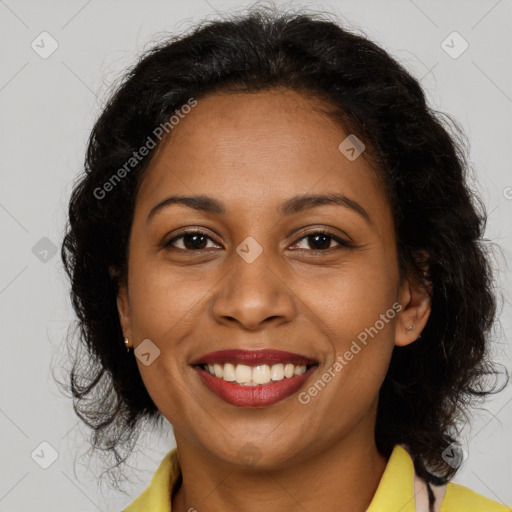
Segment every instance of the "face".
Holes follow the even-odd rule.
[[[362,155],[351,160],[338,148],[349,134],[318,108],[318,102],[291,91],[275,90],[251,94],[216,94],[205,97],[189,112],[160,144],[146,172],[137,197],[130,239],[127,286],[119,290],[118,305],[123,331],[135,348],[149,355],[136,361],[148,392],[179,438],[210,455],[234,464],[242,464],[244,451],[254,450],[262,468],[296,462],[353,436],[373,436],[378,395],[394,346],[413,342],[426,322],[430,309],[424,293],[406,280],[400,284],[392,214],[381,181]],[[261,385],[265,393],[209,374],[192,363],[205,362],[203,355],[222,350],[262,351],[266,349],[291,353],[266,362],[278,381]],[[280,364],[293,359],[292,353],[309,359],[305,374],[293,367],[294,377],[280,377]],[[253,378],[269,379],[261,359],[244,360]],[[169,196],[207,196],[210,201],[183,202],[169,201]],[[237,372],[238,352],[219,356]],[[339,201],[313,200],[303,196],[338,196]],[[244,367],[236,376],[244,380]]]

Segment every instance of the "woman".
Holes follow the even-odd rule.
[[[146,420],[156,427],[169,420],[178,445],[164,458],[147,489],[124,511],[337,510],[364,511],[503,511],[511,509],[450,481],[464,457],[457,442],[461,415],[474,397],[484,396],[483,379],[494,371],[487,355],[496,308],[490,263],[482,239],[486,214],[466,184],[467,165],[461,144],[428,106],[418,82],[377,45],[323,17],[258,10],[228,20],[205,23],[186,36],[166,41],[148,52],[126,77],[104,109],[90,136],[85,173],[73,191],[62,257],[72,283],[72,296],[84,343],[95,366],[85,369],[91,384],[79,385],[80,358],[70,377],[76,410],[95,431],[95,448],[110,450],[121,463],[118,448],[134,443]]]

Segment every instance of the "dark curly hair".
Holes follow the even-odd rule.
[[[154,428],[163,425],[163,418],[144,386],[133,354],[126,354],[116,304],[117,286],[126,279],[128,243],[137,191],[155,149],[114,183],[111,178],[153,134],[156,127],[167,122],[184,103],[217,92],[252,92],[284,87],[324,101],[342,128],[366,143],[364,156],[380,176],[393,211],[400,277],[408,276],[420,281],[431,293],[432,312],[420,339],[406,347],[395,347],[386,378],[381,386],[375,435],[378,450],[388,458],[395,443],[408,445],[419,475],[437,485],[450,479],[456,472],[440,455],[456,439],[468,417],[468,407],[496,389],[487,379],[499,375],[490,359],[491,334],[497,312],[489,241],[483,238],[487,216],[485,206],[468,184],[467,139],[454,119],[429,107],[419,83],[406,69],[367,37],[348,30],[325,14],[283,11],[261,6],[217,20],[206,20],[182,36],[168,37],[145,52],[117,85],[90,134],[83,174],[75,185],[69,205],[69,219],[61,255],[72,286],[71,299],[78,318],[79,338],[86,355],[76,352],[69,382],[76,414],[92,429],[92,447],[115,457],[117,467],[127,459],[146,421]],[[97,192],[111,179],[108,194]]]

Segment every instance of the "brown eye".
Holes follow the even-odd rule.
[[[299,239],[294,245],[294,249],[310,249],[315,252],[324,252],[334,248],[330,246],[334,240],[339,246],[349,248],[354,247],[352,244],[338,237],[331,233],[324,231],[314,231],[316,232],[311,232]],[[301,247],[297,246],[304,240],[306,246]]]
[[[200,231],[191,231],[180,234],[169,241],[162,246],[166,248],[173,247],[181,250],[192,251],[199,251],[207,249],[207,244],[208,240],[214,241],[208,236],[204,233]],[[182,242],[181,243],[181,247],[174,244],[178,241]]]

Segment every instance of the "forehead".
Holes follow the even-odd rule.
[[[325,113],[327,105],[319,100],[286,89],[252,93],[212,94],[198,100],[196,106],[182,118],[158,147],[146,172],[139,193],[139,200],[144,205],[163,199],[167,195],[178,193],[214,194],[233,208],[250,207],[284,199],[298,193],[331,191],[373,200],[382,199],[382,187],[374,171],[363,157],[350,161],[341,153],[339,146],[348,136],[341,125]]]

